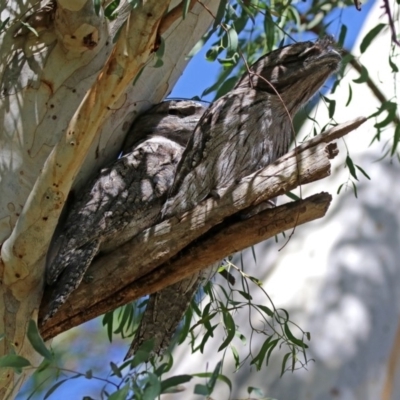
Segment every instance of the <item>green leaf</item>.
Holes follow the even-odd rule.
[[[392,70],[392,72],[396,73],[400,71],[399,70],[397,66],[392,60],[390,56],[389,57],[389,64]]]
[[[159,68],[163,66],[164,64],[163,60],[161,58],[157,58],[156,61],[153,66],[155,68]]]
[[[151,338],[143,343],[142,344],[136,352],[132,361],[132,367],[136,367],[142,363],[148,361],[152,352],[154,348],[155,339]]]
[[[110,343],[112,342],[113,326],[113,319],[114,311],[110,311],[112,312],[107,312],[104,316],[102,321],[102,325],[107,327],[107,335],[110,342]]]
[[[341,27],[339,36],[338,43],[339,47],[343,47],[347,32],[347,26],[343,24]]]
[[[120,378],[122,378],[122,375],[120,370],[116,364],[112,362],[110,362],[110,366],[112,370],[114,375]]]
[[[161,382],[161,393],[164,393],[169,392],[170,389],[178,386],[179,385],[189,382],[193,377],[190,375],[179,375],[166,379]]]
[[[193,57],[195,55],[203,48],[205,44],[209,39],[215,32],[216,29],[212,29],[203,36],[195,45],[189,53],[187,57],[188,59]]]
[[[239,59],[239,54],[237,53],[235,53],[232,57],[228,58],[218,58],[218,62],[225,68],[230,68],[236,65]]]
[[[251,246],[252,254],[253,258],[255,263],[257,264],[257,262],[255,250],[254,246]]]
[[[46,346],[38,330],[36,323],[31,319],[28,324],[27,335],[27,337],[30,343],[37,353],[38,353],[48,360],[52,360],[53,356]]]
[[[240,290],[237,291],[245,298],[245,299],[250,301],[252,300],[252,296],[250,294]]]
[[[183,12],[182,19],[185,19],[189,10],[189,5],[190,7],[191,0],[183,0]]]
[[[220,87],[218,89],[215,96],[215,100],[221,97],[226,94],[231,90],[232,90],[235,85],[236,84],[238,79],[237,76],[233,76],[224,81]]]
[[[128,325],[129,321],[130,320],[133,313],[133,307],[132,303],[130,303],[120,308],[121,313],[119,316],[119,325],[117,329],[115,330],[114,334],[123,334],[124,328]]]
[[[274,339],[276,340],[271,341],[267,354],[266,361],[266,365],[268,365],[270,357],[274,349],[278,343],[279,341],[279,339]]]
[[[215,61],[220,53],[224,50],[222,46],[218,45],[213,45],[206,53],[206,60],[210,61],[211,62]]]
[[[198,350],[199,348],[202,354],[204,351],[204,347],[210,337],[213,337],[213,333],[216,328],[218,325],[219,324],[215,324],[215,325],[210,327],[210,329],[207,329],[207,331],[202,340],[199,346],[198,345]]]
[[[229,345],[229,344],[232,340],[234,338],[236,329],[234,321],[232,317],[228,311],[224,311],[223,314],[223,319],[225,327],[227,331],[227,336],[223,343],[220,346],[217,351],[219,352]]]
[[[129,392],[129,384],[126,384],[125,386],[113,393],[108,397],[108,400],[126,400],[127,396]]]
[[[360,77],[356,79],[353,79],[353,82],[356,83],[363,83],[367,82],[369,77],[368,71],[363,65],[361,70]]]
[[[374,127],[379,129],[384,127],[388,125],[394,121],[396,117],[397,109],[397,104],[391,101],[386,101],[388,102],[383,103],[377,113],[374,114],[374,116],[380,115],[382,112],[387,111],[387,116],[381,121],[375,124]]]
[[[354,194],[357,199],[358,197],[357,188],[355,183],[353,182],[355,181],[350,182],[352,183]]]
[[[372,41],[380,32],[386,25],[386,24],[381,23],[376,26],[370,31],[368,32],[362,41],[360,45],[360,52],[363,53],[364,53],[371,43]]]
[[[250,386],[247,389],[247,391],[249,395],[254,392],[257,396],[264,397],[264,394],[262,390],[258,388]]]
[[[264,342],[259,352],[252,360],[250,364],[251,365],[255,364],[257,370],[260,371],[267,352],[270,347],[272,342],[271,341],[273,336],[269,336]]]
[[[94,7],[96,15],[99,16],[100,12],[101,4],[101,0],[94,0]]]
[[[345,105],[346,108],[350,103],[352,98],[352,88],[350,84],[348,85],[349,87],[349,94],[348,99]]]
[[[270,317],[272,318],[274,316],[274,312],[269,308],[267,306],[261,305],[255,305],[259,308]]]
[[[281,370],[281,374],[280,376],[282,377],[286,369],[286,364],[288,360],[288,359],[291,355],[290,351],[289,353],[285,354],[284,358],[283,358]]]
[[[140,77],[145,68],[145,66],[143,66],[137,74],[134,79],[132,85],[134,86]]]
[[[267,50],[270,51],[272,50],[275,43],[275,25],[271,16],[269,12],[266,12],[264,20],[264,29],[266,37],[266,42]]]
[[[153,373],[148,372],[147,375],[148,383],[147,381],[146,387],[143,394],[143,400],[154,400],[158,398],[161,393],[161,384],[158,377]]]
[[[185,314],[184,321],[181,331],[180,330],[179,335],[178,344],[179,344],[183,343],[187,337],[189,332],[192,319],[193,315],[193,312],[192,307],[188,307],[188,309]]]
[[[209,392],[212,393],[212,391],[213,391],[218,378],[220,376],[220,372],[222,367],[222,361],[219,361],[214,369],[214,370],[207,385],[209,389]]]
[[[219,374],[217,377],[218,380],[225,383],[229,388],[231,392],[232,389],[232,384],[231,382],[225,375]],[[193,376],[199,377],[202,378],[212,378],[213,375],[218,366],[218,363],[217,366],[213,373],[208,372],[198,373],[193,374]],[[211,385],[206,386],[209,388],[210,386]]]
[[[9,21],[11,19],[8,17],[3,21],[0,20],[0,33],[3,30]]]
[[[238,35],[235,29],[235,28],[231,27],[228,31],[227,33],[228,39],[228,44],[227,51],[228,49],[228,54],[232,54],[232,55],[236,53],[238,46]]]
[[[202,384],[196,384],[194,388],[194,394],[203,395],[201,396],[206,396],[210,394],[207,386]]]
[[[286,195],[286,196],[290,198],[290,199],[295,201],[300,200],[300,197],[295,194],[291,192],[287,192]]]
[[[354,164],[350,157],[347,154],[346,161],[346,165],[348,166],[350,174],[357,180],[358,180],[355,169]]]
[[[287,322],[284,325],[284,331],[288,339],[294,344],[303,348],[308,348],[308,344],[307,346],[302,340],[296,338],[292,333]]]
[[[1,357],[0,358],[0,368],[16,368],[18,369],[26,367],[31,366],[31,365],[30,361],[23,357],[15,354],[9,354]]]
[[[328,98],[324,96],[322,96],[324,100],[328,103],[328,110],[329,118],[333,118],[335,110],[336,105],[336,101]]]
[[[400,139],[400,125],[396,125],[394,136],[393,143],[391,151],[391,155],[392,157],[395,153]],[[363,170],[362,172],[364,173]],[[367,177],[369,178],[368,175]]]
[[[117,16],[117,12],[116,14],[115,12],[118,7],[120,3],[120,0],[115,0],[112,2],[105,8],[104,13],[105,17],[110,20],[114,20]]]
[[[215,28],[221,23],[223,18],[225,14],[226,6],[228,2],[227,0],[220,0],[220,3],[216,14],[215,19],[213,26],[213,28]]]
[[[235,346],[231,345],[230,348],[231,349],[235,364],[235,368],[238,370],[240,366],[240,357],[238,352]]]
[[[360,167],[361,166],[355,165],[355,166],[368,180],[372,180],[371,179],[367,173],[366,174],[365,170]],[[399,131],[399,135],[400,137],[400,133]],[[396,128],[397,130],[397,127]]]

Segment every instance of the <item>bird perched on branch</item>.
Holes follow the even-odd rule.
[[[126,141],[124,148],[124,155],[108,167],[103,169],[71,206],[60,234],[54,241],[49,252],[55,256],[49,256],[46,271],[46,283],[55,286],[51,292],[50,307],[42,322],[53,316],[58,309],[67,299],[70,294],[79,286],[86,271],[95,256],[100,252],[110,251],[127,241],[143,230],[153,225],[159,217],[161,209],[174,178],[176,168],[188,140],[204,110],[203,105],[190,101],[172,101],[159,104],[143,115],[135,124]]]
[[[47,271],[47,283],[52,284],[56,281],[51,308],[47,318],[52,316],[73,290],[79,285],[86,270],[98,252],[109,251],[159,220],[160,210],[163,219],[187,212],[209,196],[218,197],[222,189],[268,165],[287,152],[294,134],[291,121],[297,110],[307,102],[338,67],[341,59],[330,38],[325,38],[314,42],[297,43],[276,50],[260,58],[245,73],[233,90],[212,104],[199,121],[184,151],[185,141],[179,142],[180,134],[176,135],[179,124],[166,129],[158,136],[156,127],[155,136],[151,135],[135,145],[132,151],[101,172],[79,201],[71,208],[62,234],[55,242],[56,254],[55,259],[50,261]],[[211,266],[207,270],[196,274],[151,296],[134,341],[127,355],[132,355],[143,342],[151,338],[155,338],[154,351],[158,353],[168,346],[170,339],[199,284],[205,279],[216,266]],[[193,108],[191,116],[198,117],[202,112]],[[187,113],[176,111],[183,118],[187,118]],[[193,129],[194,123],[187,124]],[[181,129],[186,134],[189,129]]]
[[[337,70],[342,57],[333,46],[333,40],[327,37],[314,42],[302,42],[283,47],[263,56],[250,67],[245,73],[233,90],[213,103],[203,115],[190,139],[177,168],[175,179],[162,212],[164,218],[180,215],[193,208],[203,200],[210,196],[218,197],[220,190],[229,186],[273,162],[286,153],[294,136],[292,119],[295,114],[318,90],[332,73]],[[191,298],[212,268],[206,269],[151,296],[136,337],[126,357],[133,355],[144,341],[154,338],[154,352],[159,352],[169,345],[171,337],[188,306]]]

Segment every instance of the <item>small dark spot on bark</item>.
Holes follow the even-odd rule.
[[[53,120],[57,119],[57,117],[58,116],[54,115],[52,117]]]
[[[92,33],[90,33],[83,38],[83,42],[84,46],[88,48],[88,49],[92,49],[97,46],[97,42],[93,40]]]
[[[50,108],[54,108],[54,104],[50,104]]]
[[[18,217],[21,215],[18,213],[14,214]]]
[[[76,89],[72,89],[72,93],[76,93]]]
[[[99,157],[99,146],[97,146],[95,152],[95,159],[98,159]]]
[[[147,13],[147,17],[149,17],[149,18],[153,16],[152,13],[148,12],[150,13]]]
[[[109,44],[109,42],[107,40],[105,44],[107,47]]]
[[[24,171],[21,170],[19,173],[21,174],[19,175],[24,175]]]
[[[76,39],[76,36],[75,35],[71,35],[71,39]]]
[[[45,221],[49,220],[48,219],[48,217],[43,217],[42,219]]]
[[[17,347],[20,345],[18,344],[20,343],[16,342],[13,344]]]

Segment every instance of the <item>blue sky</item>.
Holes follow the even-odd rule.
[[[205,89],[214,83],[217,75],[221,68],[219,62],[210,62],[205,59],[205,55],[211,44],[218,40],[214,34],[200,52],[196,54],[190,62],[179,80],[170,94],[169,98],[178,98],[189,99],[195,96],[200,96]],[[337,8],[331,14],[328,20],[332,22],[328,30],[335,38],[339,38],[340,29],[342,24],[347,25],[348,31],[344,45],[346,49],[351,50],[357,38],[358,33],[368,14],[374,2],[370,1],[363,5],[361,11],[357,11],[355,7],[349,7],[341,9]],[[305,10],[309,8],[311,0],[297,3],[300,10]],[[312,40],[317,36],[307,35],[301,35],[298,39],[299,41]],[[203,98],[212,102],[215,92]],[[377,15],[377,23],[380,22]]]
[[[106,333],[100,335],[95,332],[102,328],[100,320],[90,321],[90,322],[67,338],[64,347],[67,352],[73,349],[72,365],[82,373],[91,368],[104,379],[109,371],[109,360],[120,364],[129,346],[118,339],[111,346],[108,341]],[[191,98],[195,96],[200,96],[205,89],[213,84],[221,67],[219,63],[206,61],[205,54],[209,47],[216,39],[212,37],[204,48],[191,60],[169,97],[186,98]],[[355,42],[357,35],[371,8],[373,0],[362,6],[362,12],[357,11],[354,6],[343,9],[336,9],[331,15],[332,24],[330,26],[329,31],[334,37],[338,37],[342,23],[348,26],[348,32],[345,43],[346,49],[351,50]],[[90,395],[97,399],[100,391],[104,384],[93,379],[89,381],[84,378],[80,378],[66,383],[49,398],[52,399],[80,399],[86,395]],[[28,399],[29,391],[21,394],[16,399],[23,400]],[[299,2],[299,8],[307,8],[311,1]],[[298,40],[310,40],[314,37],[304,35]],[[210,94],[205,100],[211,101],[215,94]],[[33,395],[32,400],[42,399],[42,396]],[[98,344],[98,338],[103,338],[102,342]],[[76,356],[82,353],[80,360]],[[379,14],[376,18],[379,24]]]

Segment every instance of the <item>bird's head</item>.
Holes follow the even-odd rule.
[[[263,56],[254,63],[250,68],[249,73],[245,74],[236,86],[239,87],[250,87],[254,89],[267,92],[278,97],[277,91],[292,115],[312,97],[318,90],[329,76],[338,69],[341,61],[341,55],[334,45],[334,40],[330,37],[326,37],[315,42],[308,41],[306,42],[301,42],[283,47],[273,51]]]

